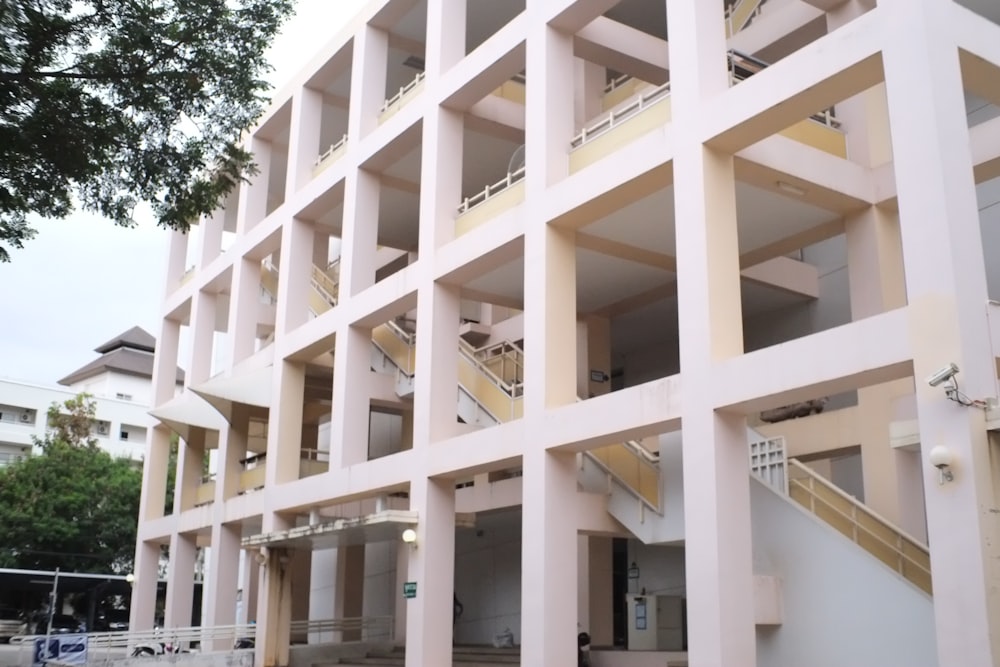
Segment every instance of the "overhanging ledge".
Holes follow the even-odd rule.
[[[258,549],[262,547],[318,550],[371,543],[398,540],[405,529],[417,527],[418,512],[410,510],[384,510],[379,512],[358,517],[336,519],[329,522],[297,527],[292,529],[250,536],[242,539],[241,546],[247,549]],[[474,514],[456,514],[456,527],[474,527]]]

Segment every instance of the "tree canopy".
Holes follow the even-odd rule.
[[[140,201],[150,203],[161,226],[184,230],[201,215],[211,213],[238,182],[255,172],[251,154],[240,145],[241,135],[261,114],[268,85],[261,76],[268,67],[263,53],[293,6],[293,0],[3,0],[0,4],[0,261],[10,261],[3,243],[19,249],[33,234],[28,215],[62,219],[78,205],[124,226],[133,226],[133,210]]]
[[[59,567],[65,570],[81,572],[127,572],[131,570],[136,540],[136,529],[141,487],[141,470],[132,460],[114,457],[100,449],[90,434],[94,421],[94,402],[85,394],[49,409],[50,430],[45,439],[36,441],[41,453],[0,469],[0,567],[49,570]]]

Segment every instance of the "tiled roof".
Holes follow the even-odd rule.
[[[73,372],[60,380],[59,384],[68,386],[104,372],[117,372],[151,379],[153,372],[155,338],[140,327],[134,327],[100,346],[95,351],[102,353],[100,357]],[[176,381],[184,382],[184,371],[178,367]]]

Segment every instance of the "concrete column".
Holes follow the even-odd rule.
[[[613,629],[613,557],[612,537],[589,536],[589,588],[590,592],[589,625],[583,629],[590,633],[593,646],[610,646],[614,644]]]
[[[175,514],[191,509],[195,506],[197,491],[202,482],[205,452],[205,429],[191,427],[188,440],[180,440],[176,465],[174,503],[173,510]]]
[[[741,665],[752,667],[756,662],[747,444],[744,416],[714,413],[710,376],[714,365],[744,352],[733,156],[720,154],[702,145],[698,130],[704,101],[728,89],[723,5],[695,0],[667,0],[668,20],[671,27],[670,52],[673,117],[678,131],[673,165],[678,273],[678,311],[680,326],[680,366],[684,377],[683,426],[683,459],[689,654],[692,665]]]
[[[377,265],[376,254],[378,235],[379,202],[380,182],[377,174],[359,168],[347,176],[345,184],[344,214],[342,228],[342,240],[338,299],[342,301],[361,292],[374,284]]]
[[[574,665],[576,658],[576,637],[578,633],[578,570],[577,531],[572,510],[577,493],[577,470],[574,453],[554,453],[535,447],[526,450],[523,457],[523,476],[521,627],[521,652],[523,665]]]
[[[852,319],[857,320],[906,305],[906,300],[898,215],[874,207],[846,219],[845,228],[847,240]],[[858,389],[858,404],[865,497],[865,504],[893,522],[900,519],[900,493],[896,466],[897,454],[890,446],[890,425],[893,401],[900,396],[912,393],[912,381],[904,380]]]
[[[416,344],[416,371],[414,379],[414,441],[419,445],[436,442],[456,434],[458,430],[456,411],[456,390],[457,384],[459,339],[458,335],[460,300],[459,288],[434,282],[420,288],[418,296],[418,313]]]
[[[365,564],[365,557],[366,549],[365,545],[351,545],[339,549],[336,577],[338,593],[336,601],[336,610],[338,618],[355,618],[363,616],[364,598]],[[362,632],[356,630],[342,632],[342,641],[360,641]]]
[[[452,480],[437,480],[419,477],[411,482],[410,507],[420,513],[415,546],[409,548],[409,580],[417,583],[417,596],[407,601],[405,663],[407,667],[422,667],[428,665],[447,667],[452,666],[454,572],[455,560],[455,495]],[[556,664],[527,661],[524,664]]]
[[[396,571],[395,586],[393,592],[395,601],[393,615],[394,624],[393,635],[395,642],[405,643],[406,639],[407,615],[407,599],[403,597],[403,587],[409,575],[408,565],[411,549],[401,544],[396,548]]]
[[[303,86],[293,94],[291,111],[290,136],[287,165],[285,196],[286,200],[290,199],[299,189],[311,180],[313,164],[320,153],[320,137],[323,105],[322,92]]]
[[[271,548],[261,551],[264,561],[259,568],[257,607],[257,637],[254,664],[263,667],[283,667],[289,664],[290,629],[292,606],[291,574],[290,567],[292,560],[290,550],[281,548]],[[292,525],[285,517],[269,512],[264,515],[262,531],[266,533],[289,529]]]
[[[526,162],[526,191],[528,199],[541,196],[545,188],[565,178],[569,172],[569,157],[567,146],[575,131],[575,59],[573,55],[573,36],[558,31],[543,21],[533,20],[527,40],[527,62],[540,64],[533,68],[527,79],[527,102],[525,110]],[[545,11],[544,5],[529,5],[528,12]]]
[[[464,126],[463,114],[443,107],[436,107],[428,112],[423,121],[421,174],[419,247],[428,253],[454,239],[456,208],[461,201],[462,192]]]
[[[249,624],[256,621],[257,613],[259,580],[260,576],[259,567],[255,552],[243,550],[241,554],[243,568],[240,586],[242,603],[237,623]]]
[[[230,416],[230,424],[224,428],[220,436],[220,442],[216,467],[216,487],[215,502],[220,504],[236,496],[240,493],[240,477],[243,470],[242,461],[247,457],[247,448],[249,424],[249,408],[243,404],[234,404]]]
[[[272,148],[270,142],[252,136],[249,142],[249,147],[253,154],[253,158],[258,168],[258,173],[250,178],[250,182],[242,185],[239,192],[239,203],[236,232],[239,237],[243,235],[266,217],[267,213],[268,186],[270,174]]]
[[[273,378],[272,407],[270,407],[265,478],[265,486],[270,487],[299,478],[302,422],[305,380],[305,370],[303,364],[281,360],[275,362],[275,372]]]
[[[546,408],[573,403],[577,398],[576,266],[575,233],[546,226],[532,226],[527,230],[525,242],[525,286],[536,286],[525,291],[524,337],[526,350],[533,350],[526,356],[525,381],[525,414],[540,415]]]
[[[372,341],[370,328],[346,326],[337,333],[334,359],[333,398],[335,406],[331,414],[330,470],[334,470],[366,461],[368,457]]]
[[[166,514],[166,496],[170,449],[171,433],[167,428],[162,425],[158,425],[149,430],[149,441],[146,458],[142,471],[143,479],[139,515],[142,520],[149,520],[159,518]]]
[[[180,281],[187,268],[186,265],[187,249],[189,238],[189,234],[178,231],[170,231],[170,237],[167,264],[167,273],[164,294],[168,295],[174,292],[180,285]]]
[[[164,623],[167,628],[191,627],[193,618],[194,573],[196,553],[196,544],[194,535],[175,533],[171,536],[168,567],[165,615]]]
[[[160,544],[156,542],[140,540],[137,545],[133,573],[135,579],[132,586],[130,612],[130,627],[135,631],[151,630],[155,623],[155,617],[160,555]]]
[[[355,34],[353,44],[353,59],[349,108],[348,141],[355,144],[378,126],[378,118],[385,96],[387,73],[388,45],[388,32],[367,24]]]
[[[201,223],[202,229],[202,235],[199,262],[199,267],[204,267],[211,263],[221,253],[221,249],[225,219],[225,212],[223,208],[218,208],[210,215],[203,218]]]
[[[230,307],[228,325],[230,352],[230,358],[234,366],[253,355],[256,350],[256,331],[260,307],[260,285],[261,265],[259,260],[242,257],[234,263],[230,300]]]
[[[180,323],[174,320],[164,319],[161,324],[160,335],[157,339],[152,381],[152,403],[154,407],[162,405],[174,397],[176,387],[180,334]]]
[[[207,590],[205,596],[205,614],[202,622],[202,626],[232,625],[236,623],[236,608],[238,583],[238,564],[241,553],[240,546],[241,533],[239,523],[220,523],[212,525],[211,548],[209,552],[208,574],[206,578]],[[212,650],[222,651],[231,649],[233,643],[230,639],[212,641]]]
[[[337,592],[337,586],[336,575],[339,549],[334,548],[313,550],[310,566],[309,619],[316,620],[332,619],[337,617],[335,603]],[[308,639],[309,644],[331,642],[337,640],[330,632],[311,632]]]
[[[574,61],[575,76],[574,115],[574,134],[590,120],[596,118],[602,111],[602,103],[606,78],[606,68],[576,57]]]
[[[279,266],[281,267],[276,308],[276,331],[282,334],[289,332],[306,322],[309,318],[309,296],[311,288],[311,276],[312,264],[302,258],[311,257],[314,232],[313,224],[294,217],[282,227],[282,237]]]
[[[883,50],[908,299],[911,316],[914,373],[922,452],[939,664],[995,664],[1000,663],[1000,577],[1000,541],[992,511],[995,502],[989,450],[984,410],[964,407],[946,399],[941,387],[932,388],[922,379],[951,361],[960,367],[959,386],[964,394],[976,400],[996,395],[995,370],[985,310],[987,291],[983,252],[958,52],[951,33],[940,28],[948,22],[954,6],[945,0],[879,0],[879,10],[895,31]],[[940,444],[953,452],[955,481],[939,486],[937,473],[928,462],[929,451]],[[912,71],[921,71],[921,85],[913,85]]]
[[[427,0],[427,29],[425,57],[425,73],[430,84],[465,57],[466,49],[466,26],[467,0]]]
[[[200,291],[194,295],[192,305],[191,330],[192,334],[191,347],[191,356],[188,365],[186,379],[187,386],[196,386],[208,380],[211,376],[215,329],[216,295],[208,292]]]
[[[587,330],[587,346],[586,351],[588,363],[584,380],[587,384],[587,393],[580,397],[596,396],[610,393],[611,389],[610,376],[612,371],[611,364],[611,323],[608,317],[588,316],[584,319]],[[597,371],[604,374],[605,379],[601,381],[594,380],[591,371]]]

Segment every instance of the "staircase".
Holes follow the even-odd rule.
[[[768,438],[747,429],[750,473],[848,538],[925,593],[932,592],[928,547],[909,535],[795,459],[786,460],[783,438]],[[607,494],[609,513],[646,544],[680,540],[677,523],[666,520],[663,510],[659,453],[634,440],[593,449],[579,456],[579,479],[583,491]],[[464,423],[487,427],[518,419],[523,415],[524,352],[517,344],[505,341],[477,348],[460,338],[457,395],[457,414]],[[415,334],[391,321],[372,329],[372,370],[396,376],[395,391],[402,398],[412,398],[415,371]],[[313,265],[308,307],[315,316],[337,305],[337,263],[324,270]],[[277,294],[277,268],[265,261],[262,267],[261,288],[270,295]],[[733,7],[735,12],[749,3],[758,6],[762,0],[744,0]],[[394,664],[369,662],[360,664]]]
[[[738,0],[735,3],[727,7],[725,14],[726,34],[727,38],[739,32],[748,26],[753,19],[759,15],[761,7],[766,0]]]

